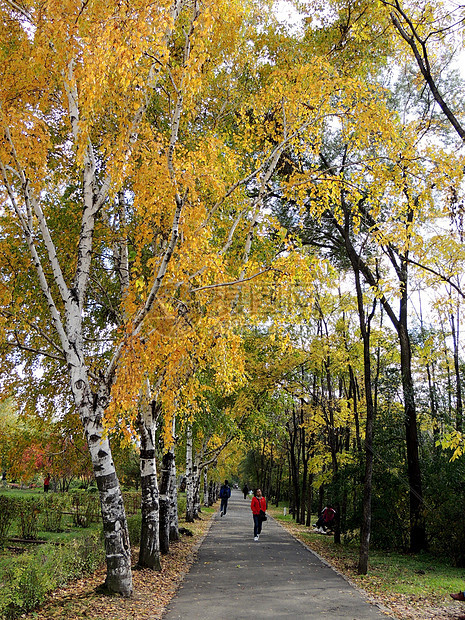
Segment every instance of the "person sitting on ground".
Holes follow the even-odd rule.
[[[231,490],[228,483],[228,480],[225,480],[223,485],[222,485],[220,489],[219,496],[221,500],[220,513],[221,516],[225,515],[227,511],[227,508],[228,500],[231,495]]]
[[[336,512],[331,506],[326,506],[323,510],[320,515],[318,520],[314,525],[315,528],[319,530],[320,533],[326,533],[326,529],[333,529]]]

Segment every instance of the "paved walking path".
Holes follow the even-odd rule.
[[[178,592],[168,607],[164,620],[186,619],[193,620],[273,620],[277,618],[336,620],[386,620],[387,616],[368,601],[339,575],[285,531],[277,522],[270,518],[265,522],[258,542],[253,541],[253,521],[249,500],[244,500],[240,491],[233,491],[228,503],[228,513],[222,517],[217,513],[211,528],[200,548],[196,560]]]

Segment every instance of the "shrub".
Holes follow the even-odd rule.
[[[0,546],[3,546],[3,544],[8,535],[10,528],[16,513],[17,508],[16,504],[16,500],[10,497],[6,496],[0,496]]]
[[[73,521],[75,525],[83,527],[88,527],[91,522],[97,522],[99,518],[99,501],[98,496],[80,491],[74,491],[72,495]]]
[[[44,600],[48,587],[49,579],[43,572],[39,563],[34,556],[25,555],[20,557],[12,564],[11,571],[5,577],[9,587],[3,587],[0,597],[0,607],[1,617],[9,620],[17,617],[22,613],[30,611]]]
[[[136,491],[123,491],[123,498],[125,509],[127,515],[132,515],[136,514],[140,511],[141,503],[141,493]]]
[[[185,513],[186,509],[186,497],[185,493],[179,493],[178,491],[177,501],[178,499],[178,513],[179,515],[183,515]]]
[[[12,620],[33,609],[44,602],[49,592],[71,580],[80,576],[85,573],[94,571],[104,560],[104,551],[100,535],[96,534],[80,540],[75,540],[72,544],[59,546],[51,545],[44,545],[30,554],[23,555],[10,564],[8,570],[2,577],[3,587],[0,592],[0,617],[5,620]]]
[[[17,506],[20,518],[20,534],[22,538],[34,540],[37,539],[38,529],[38,520],[41,509],[41,500],[34,498],[29,498],[23,499],[17,502]]]
[[[62,531],[61,526],[63,511],[66,506],[66,502],[65,497],[54,494],[52,495],[45,495],[43,499],[41,513],[43,530],[50,532],[58,532]]]
[[[136,546],[140,545],[141,529],[141,523],[142,517],[140,511],[138,514],[130,515],[127,520],[129,535],[131,546]]]

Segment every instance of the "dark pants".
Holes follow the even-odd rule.
[[[258,536],[261,532],[262,528],[262,521],[259,515],[257,515],[253,514],[254,526],[254,537]]]
[[[224,513],[222,514],[226,514],[227,510],[228,498],[221,498],[221,502],[220,511]]]
[[[321,528],[325,530],[326,532],[326,529],[333,530],[334,528],[334,518],[333,520],[329,522],[325,522],[322,516],[317,521],[315,525],[316,528]]]

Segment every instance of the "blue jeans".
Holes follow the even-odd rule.
[[[262,526],[262,520],[261,520],[259,515],[257,515],[253,514],[254,526],[254,537],[258,536],[261,532]]]
[[[222,514],[226,514],[228,501],[228,498],[221,498],[221,502],[220,511],[224,513]]]

